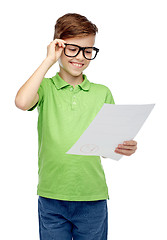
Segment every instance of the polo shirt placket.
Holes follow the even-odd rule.
[[[72,94],[71,111],[72,110],[76,110],[78,106],[77,105],[77,93],[81,90],[77,89],[79,88],[76,84],[75,88],[72,86],[70,86],[70,90]]]

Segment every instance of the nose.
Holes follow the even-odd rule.
[[[82,49],[76,57],[76,59],[77,59],[80,60],[78,59],[83,60],[84,58],[83,53]]]

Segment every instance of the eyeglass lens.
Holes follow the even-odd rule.
[[[69,56],[69,57],[73,57],[77,55],[79,51],[79,47],[71,45],[66,45],[65,52],[65,54]],[[92,60],[90,59],[93,59],[96,55],[96,50],[95,50],[92,48],[86,48],[85,50],[84,48],[84,52],[85,58]]]

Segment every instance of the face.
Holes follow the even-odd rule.
[[[64,51],[63,51],[61,56],[59,59],[60,71],[64,71],[69,74],[75,77],[80,75],[88,66],[91,60],[89,60],[85,59],[83,55],[83,51],[80,51],[78,55],[75,57],[67,57],[64,53]],[[85,37],[78,37],[63,39],[64,40],[65,40],[67,44],[75,44],[82,47],[93,47],[95,42],[95,36],[91,34]]]

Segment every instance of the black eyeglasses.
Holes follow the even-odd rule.
[[[83,51],[83,56],[88,60],[93,60],[96,56],[99,51],[99,49],[94,47],[81,47],[77,45],[73,44],[66,44],[65,42],[66,47],[64,49],[64,54],[69,57],[74,57],[78,55],[81,50]]]

